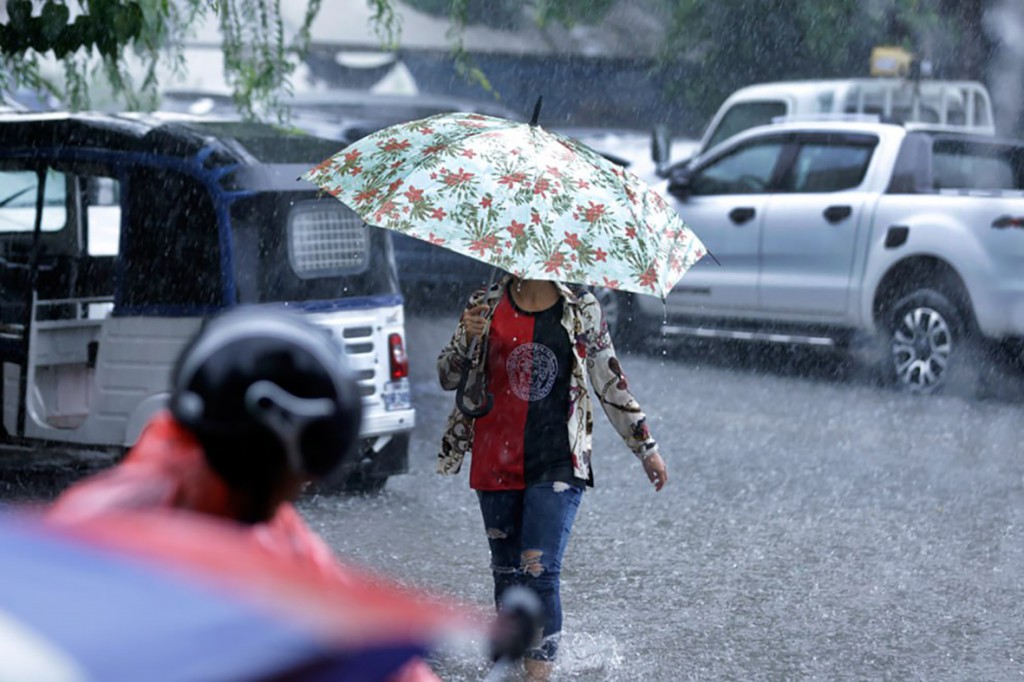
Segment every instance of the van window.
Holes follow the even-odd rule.
[[[9,166],[0,170],[0,324],[23,324],[27,309],[26,303],[32,280],[29,268],[33,253],[35,220],[40,177],[36,170],[23,167],[15,168]],[[41,221],[40,253],[46,253],[45,257],[40,257],[35,283],[40,299],[63,297],[68,293],[67,267],[62,267],[68,250],[76,244],[74,230],[68,229],[70,221],[68,205],[68,176],[53,169],[47,169],[43,177],[44,182]]]
[[[288,258],[292,268],[297,276],[304,279],[315,277],[333,276],[360,273],[367,267],[369,260],[368,227],[354,212],[338,210],[337,206],[326,206],[320,201],[309,201],[297,204],[292,209],[287,222],[288,240]]]
[[[733,105],[721,118],[716,129],[705,148],[709,149],[724,140],[744,130],[760,125],[770,124],[775,117],[787,115],[787,107],[784,101],[759,101],[757,102],[744,102]]]
[[[96,176],[82,178],[81,182],[85,189],[86,221],[85,229],[87,254],[91,256],[109,256],[118,254],[121,226],[120,182],[113,178]]]
[[[237,201],[231,211],[234,272],[238,303],[333,301],[343,298],[399,293],[398,281],[389,231],[379,228],[366,226],[352,211],[332,197],[313,199],[311,194],[293,198],[286,195],[263,195]]]
[[[22,232],[34,230],[39,177],[35,171],[25,170],[0,170],[0,232]],[[67,182],[64,174],[48,168],[45,177],[44,197],[41,230],[48,232],[55,232],[65,228],[67,221],[66,192]]]

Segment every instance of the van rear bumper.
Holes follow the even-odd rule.
[[[383,436],[394,435],[398,433],[411,431],[415,425],[415,409],[407,409],[406,410],[382,411],[364,415],[363,423],[360,436],[365,439],[373,439]]]
[[[358,493],[375,493],[381,490],[389,477],[409,472],[409,453],[410,433],[404,432],[372,438],[363,438],[358,445],[358,451],[355,456],[327,479],[311,484],[310,490],[315,493],[353,492]]]

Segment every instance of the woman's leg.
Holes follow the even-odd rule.
[[[524,491],[477,491],[491,555],[491,567],[494,583],[494,596],[496,608],[500,606],[501,597],[507,588],[522,583],[520,576],[520,546]]]
[[[527,673],[544,680],[549,673],[557,654],[562,624],[562,612],[560,598],[560,576],[562,561],[583,492],[583,488],[556,482],[548,482],[530,486],[526,491],[523,506],[523,518],[520,543],[521,547],[520,563],[524,584],[534,590],[540,598],[545,610],[542,637],[539,646],[526,652]]]

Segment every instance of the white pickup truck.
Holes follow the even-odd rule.
[[[724,101],[710,120],[698,143],[687,149],[690,158],[702,154],[733,135],[752,127],[787,118],[807,120],[814,118],[824,119],[857,115],[873,115],[897,122],[927,124],[972,132],[995,134],[995,126],[991,98],[985,86],[977,81],[873,77],[861,78],[783,81],[760,83],[738,89]]]
[[[956,366],[968,366],[980,347],[1010,348],[1020,359],[1024,329],[1024,143],[983,135],[878,122],[820,121],[759,126],[743,131],[690,162],[671,167],[664,189],[685,221],[695,230],[716,260],[706,257],[685,275],[665,303],[653,297],[620,298],[618,334],[622,343],[660,334],[847,346],[856,338],[876,339],[887,354],[888,374],[910,391],[932,392],[948,384]]]

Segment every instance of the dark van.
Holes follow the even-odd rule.
[[[364,224],[351,210],[297,177],[338,149],[338,143],[261,124],[175,116],[80,114],[1,114],[0,119],[0,360],[2,364],[0,444],[23,447],[42,444],[73,449],[124,450],[135,442],[145,421],[166,404],[170,368],[180,349],[206,317],[228,307],[245,304],[284,306],[301,312],[339,337],[359,377],[365,409],[362,462],[338,480],[350,489],[380,490],[389,476],[407,471],[409,434],[414,425],[404,341],[404,313],[389,233]]]

